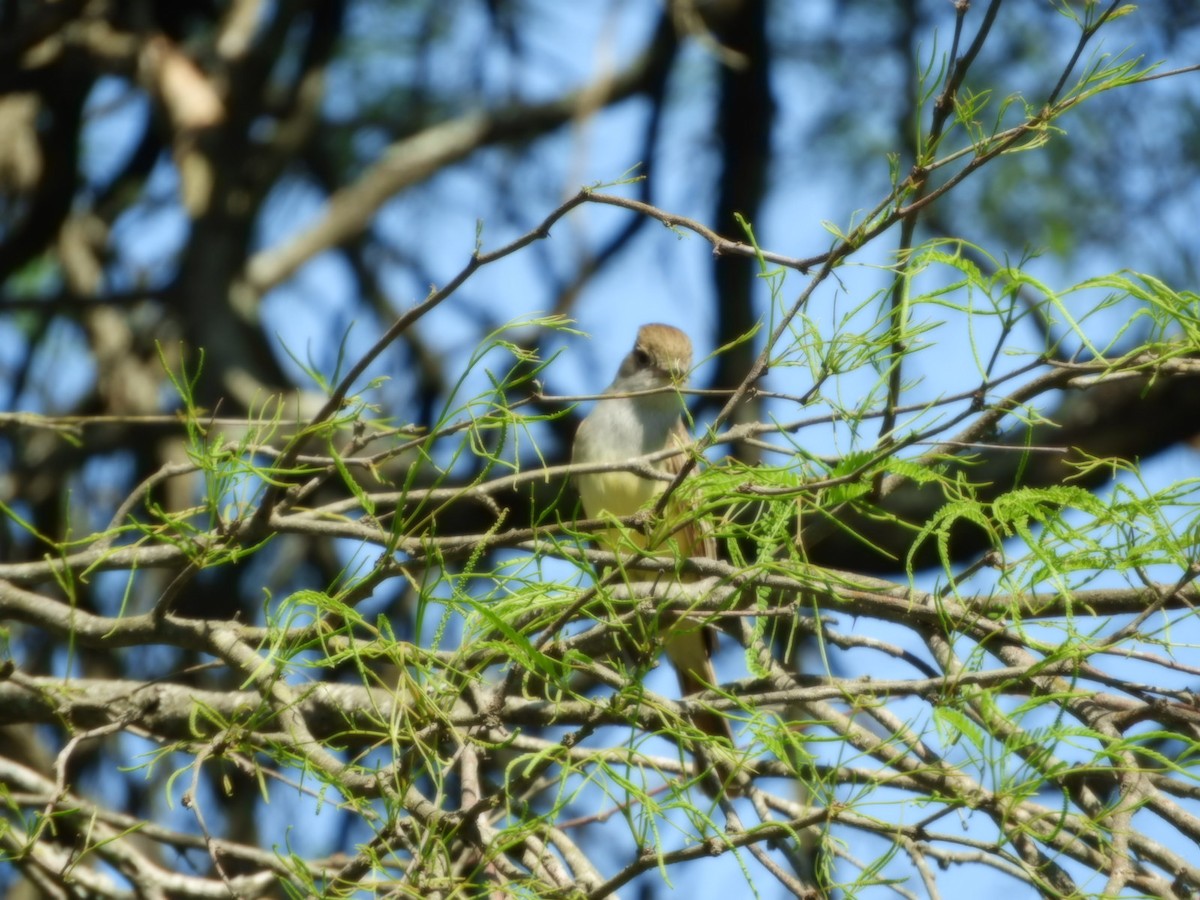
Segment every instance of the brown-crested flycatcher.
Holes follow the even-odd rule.
[[[634,347],[622,362],[615,379],[579,427],[573,447],[573,464],[620,464],[665,449],[686,447],[690,440],[682,418],[683,402],[678,390],[685,385],[692,361],[692,343],[683,331],[665,324],[646,324],[639,329]],[[649,506],[663,492],[670,481],[646,478],[625,469],[580,474],[575,477],[587,517],[627,517]],[[715,635],[710,628],[684,627],[669,634],[664,650],[677,671],[682,695],[687,698],[717,683],[711,661]],[[651,551],[672,552],[672,544],[682,557],[716,557],[715,541],[705,523],[692,518],[682,527],[678,523],[689,515],[679,502],[667,505],[665,535],[647,535],[631,530],[627,533],[637,545]],[[733,741],[728,721],[712,712],[697,712],[691,719],[701,731]],[[668,476],[678,472],[685,459],[682,453],[650,463]],[[619,551],[620,529],[609,529],[596,537],[608,549]],[[655,389],[657,393],[628,396]]]

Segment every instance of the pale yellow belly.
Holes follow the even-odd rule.
[[[621,517],[628,516],[649,505],[664,489],[666,482],[652,481],[628,472],[591,473],[579,480],[579,488],[585,512],[592,518],[605,514]]]
[[[667,482],[654,481],[639,477],[630,472],[608,472],[604,473],[593,473],[579,479],[578,486],[585,512],[590,519],[609,515],[620,518],[631,515],[649,506],[665,487]],[[597,536],[611,547],[617,546],[618,533],[611,529]],[[639,546],[645,546],[646,540],[645,535],[629,529],[626,536]]]

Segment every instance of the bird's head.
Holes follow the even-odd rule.
[[[672,326],[657,323],[644,325],[640,328],[633,348],[623,361],[618,373],[618,380],[624,390],[633,391],[667,387],[682,387],[686,385],[692,362],[692,347],[689,339],[683,331]]]

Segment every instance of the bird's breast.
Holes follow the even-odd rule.
[[[608,399],[600,401],[591,415],[580,426],[573,450],[573,461],[577,463],[599,463],[620,464],[663,448],[667,442],[671,419],[636,407],[625,399]],[[594,472],[578,477],[577,481],[585,512],[592,518],[605,514],[621,517],[631,515],[648,505],[666,487],[666,482],[642,477],[630,471]]]

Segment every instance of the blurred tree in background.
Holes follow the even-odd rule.
[[[1194,641],[1197,513],[1192,443],[1200,420],[1198,268],[1200,7],[1192,3],[701,0],[564,4],[546,0],[0,1],[0,634],[0,886],[12,896],[412,896],[665,894],[668,884],[804,896],[935,896],[988,886],[1054,895],[1193,897],[1200,888]],[[678,323],[698,342],[691,479],[668,489],[693,493],[721,539],[721,560],[628,559],[590,549],[566,467],[573,430],[643,321]],[[703,620],[721,628],[720,686],[682,704],[658,692],[661,634]],[[701,753],[687,713],[699,703],[732,719],[738,744]],[[696,785],[696,758],[729,760],[741,787],[710,798]]]

